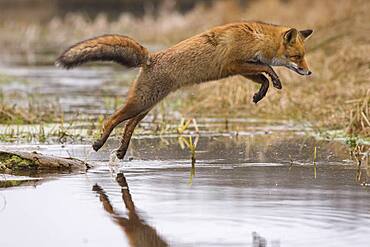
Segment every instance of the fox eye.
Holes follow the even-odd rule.
[[[298,60],[302,58],[302,56],[300,55],[294,55],[289,57],[292,59],[297,59]]]

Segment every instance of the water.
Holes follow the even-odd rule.
[[[45,106],[52,105],[56,108],[62,108],[60,109],[65,115],[88,114],[95,115],[107,113],[107,102],[104,100],[111,100],[125,97],[128,90],[128,85],[138,71],[134,70],[126,70],[122,73],[122,68],[104,66],[97,68],[80,68],[68,71],[52,66],[32,66],[12,65],[0,67],[0,73],[15,79],[8,83],[1,85],[2,99],[10,105],[12,104],[23,107],[28,107],[28,104]]]
[[[195,170],[192,169],[190,151],[173,131],[154,136],[151,115],[141,125],[133,139],[124,161],[113,160],[112,151],[119,146],[118,138],[111,138],[98,153],[92,152],[91,145],[92,137],[83,133],[84,125],[80,122],[67,130],[71,134],[75,128],[86,139],[61,143],[48,138],[46,143],[21,140],[18,134],[14,143],[1,143],[0,149],[31,151],[67,157],[71,156],[85,160],[95,166],[86,173],[62,173],[44,174],[25,172],[12,176],[0,174],[0,187],[19,186],[0,189],[0,246],[138,246],[259,246],[281,247],[298,246],[369,246],[370,226],[370,187],[360,185],[367,182],[370,169],[365,167],[359,171],[350,158],[348,147],[338,142],[314,139],[309,126],[298,125],[293,122],[262,119],[197,118],[199,131],[195,131],[194,126],[185,132],[187,139],[190,134],[197,141]],[[72,71],[64,71],[47,66],[19,67],[1,67],[0,72],[16,79],[12,82],[1,85],[4,101],[24,106],[54,102],[68,119],[76,120],[75,112],[94,117],[110,112],[113,108],[104,100],[124,96],[135,71],[125,72],[126,77],[119,77],[123,72],[105,67],[94,68],[88,67]],[[0,126],[0,134],[31,132],[39,133],[39,126],[30,125],[16,126]],[[317,151],[317,178],[314,177],[313,159],[315,146]],[[165,121],[175,130],[180,119],[176,118]],[[44,124],[44,133],[55,130],[55,126]]]
[[[190,180],[191,164],[189,151],[180,147],[176,138],[142,138],[134,139],[128,156],[134,160],[109,163],[110,151],[118,142],[113,140],[100,152],[91,154],[90,160],[96,166],[85,174],[37,174],[43,179],[35,185],[17,187],[0,191],[0,202],[5,200],[6,204],[0,213],[0,246],[170,246],[257,246],[266,240],[267,246],[368,246],[368,237],[370,233],[370,199],[369,188],[360,186],[356,179],[356,168],[348,159],[347,148],[342,144],[316,140],[300,135],[277,132],[270,134],[248,137],[212,136],[199,138],[195,176]],[[86,145],[67,145],[63,148],[25,145],[20,147],[24,150],[47,150],[54,154],[84,158],[90,147]],[[314,176],[312,161],[314,145],[318,151],[316,180]],[[115,179],[120,172],[124,174],[130,194],[123,183],[119,184]],[[253,243],[253,232],[261,236]]]

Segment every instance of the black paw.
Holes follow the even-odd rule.
[[[93,145],[92,146],[95,151],[97,151],[104,145],[99,141],[95,141]]]
[[[264,96],[260,95],[259,93],[255,93],[253,97],[253,101],[256,105]]]
[[[274,87],[278,89],[282,89],[282,85],[280,80],[277,76],[276,78],[272,78],[272,82]]]
[[[123,159],[125,155],[127,150],[119,149],[116,151],[116,154],[117,158],[122,160]]]

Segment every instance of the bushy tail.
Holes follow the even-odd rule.
[[[92,61],[113,61],[128,67],[139,67],[147,61],[149,53],[147,49],[142,46],[137,42],[129,37],[120,35],[103,35],[77,43],[69,48],[64,52],[60,56],[55,62],[56,66],[68,69],[72,68],[84,63]]]

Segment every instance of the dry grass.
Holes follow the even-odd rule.
[[[201,113],[205,112],[216,115],[225,114],[255,117],[286,118],[311,122],[315,127],[324,128],[346,129],[349,134],[360,134],[366,137],[370,137],[370,127],[365,119],[369,119],[369,103],[368,96],[364,96],[370,87],[370,18],[368,14],[370,7],[367,1],[293,1],[288,5],[275,1],[258,1],[249,8],[244,15],[248,19],[256,19],[286,24],[300,28],[315,28],[314,36],[307,42],[307,58],[314,74],[310,77],[305,78],[283,68],[276,69],[283,83],[283,90],[279,91],[271,88],[266,98],[256,105],[252,104],[252,94],[257,91],[257,86],[240,77],[230,78],[210,84],[204,84],[197,90],[190,90],[191,95],[188,112]],[[345,102],[358,102],[358,104],[349,104]]]
[[[0,102],[0,124],[32,124],[46,122],[53,122],[60,121],[60,111],[54,109],[56,108],[46,107],[33,107],[27,108],[21,107],[14,105],[11,106],[3,102]]]
[[[160,11],[161,15],[155,16],[148,14],[140,18],[136,18],[129,14],[123,13],[116,21],[109,21],[107,16],[103,14],[98,15],[94,20],[82,14],[74,13],[68,14],[63,19],[56,17],[47,23],[42,23],[36,22],[26,24],[22,22],[12,21],[8,21],[0,22],[0,29],[1,35],[0,42],[0,46],[8,48],[4,56],[10,56],[15,53],[21,53],[29,63],[34,62],[34,55],[37,53],[59,52],[70,45],[81,40],[108,33],[118,33],[127,35],[133,37],[140,42],[151,46],[155,49],[161,48],[170,45],[204,30],[216,25],[229,22],[240,19],[240,10],[234,1],[220,1],[213,6],[211,10],[203,5],[198,5],[196,8],[184,15],[174,11],[171,5],[164,5]],[[226,14],[225,8],[228,10]]]
[[[347,133],[351,134],[351,135],[360,133],[361,134],[365,136],[370,136],[370,89],[369,89],[363,99],[348,101],[350,102],[346,102],[347,104],[351,104],[350,111],[351,112],[347,115],[348,119],[344,122],[348,122]]]
[[[182,105],[183,113],[193,116],[199,114],[235,116],[281,118],[309,121],[319,128],[331,128],[347,130],[349,134],[359,134],[369,137],[369,102],[367,92],[370,87],[370,15],[370,2],[366,0],[355,0],[351,1],[311,0],[290,1],[264,0],[254,1],[243,10],[235,1],[218,1],[210,10],[200,5],[192,11],[184,15],[174,12],[170,6],[163,6],[161,14],[157,17],[146,15],[142,18],[136,18],[124,13],[118,20],[111,22],[102,14],[93,20],[78,14],[69,15],[62,19],[55,18],[45,25],[38,23],[21,24],[14,22],[0,23],[0,46],[6,47],[11,57],[14,52],[21,52],[31,63],[35,52],[50,52],[54,54],[76,41],[105,33],[119,33],[131,36],[155,49],[167,46],[215,25],[242,19],[249,20],[258,20],[302,28],[312,28],[316,31],[307,44],[307,58],[314,75],[305,78],[283,68],[276,69],[283,83],[283,90],[278,91],[271,87],[266,97],[255,106],[252,102],[253,93],[258,90],[256,85],[240,77],[235,77],[187,89],[187,96]],[[175,98],[184,93],[179,92],[170,98]],[[23,42],[13,42],[19,39]]]
[[[32,123],[36,117],[33,115],[28,114],[28,112],[27,112],[22,109],[17,108],[8,106],[9,105],[1,104],[0,107],[0,122],[3,123]]]

